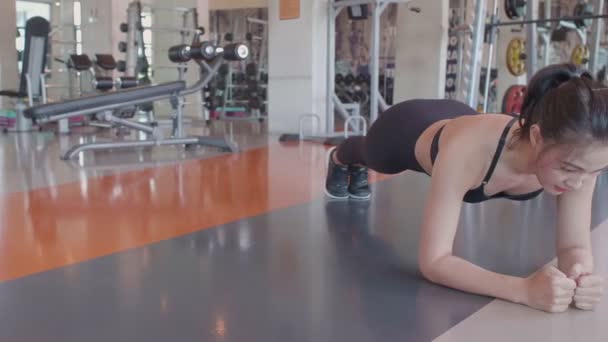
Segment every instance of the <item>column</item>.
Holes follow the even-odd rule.
[[[444,98],[445,90],[446,66],[448,38],[448,22],[449,0],[436,0],[434,1],[417,1],[410,4],[401,4],[398,8],[396,52],[395,87],[394,102],[418,98]],[[409,10],[412,5],[421,9],[420,14]]]
[[[269,131],[277,133],[292,132],[298,132],[299,116],[306,114],[317,114],[320,119],[318,126],[321,132],[325,132],[326,119],[327,115],[334,115],[326,111],[327,63],[327,30],[328,0],[299,0],[300,11],[298,19],[280,20],[280,0],[269,0],[269,80],[268,95]]]

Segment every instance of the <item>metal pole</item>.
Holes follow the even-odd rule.
[[[177,109],[176,107],[177,115],[177,132],[175,137],[177,138],[181,138],[185,137],[184,133],[183,116],[184,103],[184,99],[182,96],[178,96],[177,101]]]
[[[488,24],[496,27],[503,26],[515,26],[529,24],[537,24],[555,22],[573,22],[577,20],[592,19],[604,19],[608,17],[605,13],[600,15],[593,15],[574,17],[563,17],[559,18],[541,19],[527,20],[504,22],[500,22],[493,24]],[[530,1],[528,4],[531,5]]]
[[[378,115],[378,94],[376,90],[379,89],[379,69],[380,65],[379,61],[380,43],[380,26],[382,1],[380,0],[375,2],[373,11],[371,37],[371,51],[370,62],[371,74],[370,119],[370,125],[374,123]]]
[[[535,73],[537,69],[537,49],[538,45],[537,24],[536,22],[532,22],[527,26],[526,35],[526,52],[527,56],[526,61],[527,79],[530,80]],[[529,20],[533,21],[538,19],[538,0],[527,0],[527,15]]]
[[[487,61],[486,74],[484,89],[483,113],[485,113],[488,111],[489,95],[490,84],[494,50],[495,40],[495,26],[490,28],[488,43],[489,45]],[[492,24],[497,19],[498,15],[498,1],[494,0],[493,5],[493,10],[491,20]]]
[[[467,97],[467,104],[473,108],[477,108],[479,90],[480,72],[480,62],[483,43],[485,18],[486,14],[486,0],[477,0],[476,6],[476,10],[473,33],[473,43],[471,47],[471,54],[472,58],[471,67],[471,77]]]
[[[379,108],[381,111],[385,111],[389,109],[389,106],[386,101],[378,91],[379,107]]]
[[[593,23],[592,32],[590,44],[590,52],[589,69],[593,75],[597,74],[599,61],[598,60],[598,55],[600,44],[601,33],[604,29],[604,24],[603,20],[599,19]],[[604,0],[596,0],[595,7],[594,5],[596,15],[601,15],[604,11]]]
[[[335,27],[335,20],[341,9],[336,9],[334,1],[328,1],[328,32],[327,47],[328,51],[327,56],[328,56],[327,63],[327,81],[326,106],[327,110],[326,115],[326,132],[329,134],[333,133],[335,128],[334,117],[334,110],[333,97],[335,94],[335,36],[336,32]]]
[[[550,65],[550,60],[551,54],[550,56],[551,46],[550,38],[551,26],[550,21],[546,26],[547,32],[543,32],[542,34],[544,49],[544,62],[543,67]],[[552,17],[552,0],[544,0],[544,9],[545,15],[543,19],[547,19]]]
[[[136,76],[135,71],[137,66],[138,50],[139,47],[135,45],[137,41],[136,35],[138,30],[137,26],[140,21],[139,16],[140,16],[139,9],[139,3],[134,1],[130,3],[127,12],[128,20],[127,18],[128,27],[127,38],[126,65],[125,76],[131,77]]]

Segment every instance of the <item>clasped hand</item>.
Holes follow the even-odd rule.
[[[583,310],[593,310],[600,301],[603,293],[605,280],[601,276],[583,272],[583,266],[576,263],[566,275],[554,266],[547,266],[538,271],[526,279],[527,283],[527,288],[526,305],[549,312],[564,312],[572,303],[577,308]]]

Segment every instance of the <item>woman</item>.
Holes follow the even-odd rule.
[[[590,74],[569,64],[549,66],[539,71],[530,81],[519,118],[502,114],[477,114],[474,109],[453,100],[413,100],[397,104],[382,114],[371,127],[366,137],[352,137],[328,153],[327,195],[334,198],[368,199],[370,194],[367,178],[367,168],[382,173],[393,174],[408,170],[427,173],[433,177],[424,216],[419,254],[419,265],[423,276],[432,282],[472,293],[500,298],[550,312],[563,312],[573,303],[578,309],[591,310],[599,302],[603,291],[603,279],[593,273],[590,233],[592,196],[598,174],[608,166],[608,91],[592,80]],[[491,272],[453,255],[452,250],[462,201],[473,203],[499,198],[521,201],[537,197],[543,190],[557,196],[558,211],[557,228],[558,267],[547,266],[527,278],[520,278]]]

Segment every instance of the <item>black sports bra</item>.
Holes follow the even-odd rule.
[[[477,203],[496,198],[504,198],[519,201],[524,201],[534,198],[544,191],[542,188],[536,191],[527,194],[513,195],[506,194],[504,191],[491,196],[487,196],[484,191],[485,186],[489,181],[495,169],[505,144],[507,136],[512,125],[516,122],[517,118],[513,118],[507,125],[503,131],[489,169],[487,172],[481,185],[468,191],[463,198],[463,201],[469,203]],[[432,164],[434,164],[439,148],[439,139],[444,126],[442,126],[434,136],[431,147],[431,158]]]

